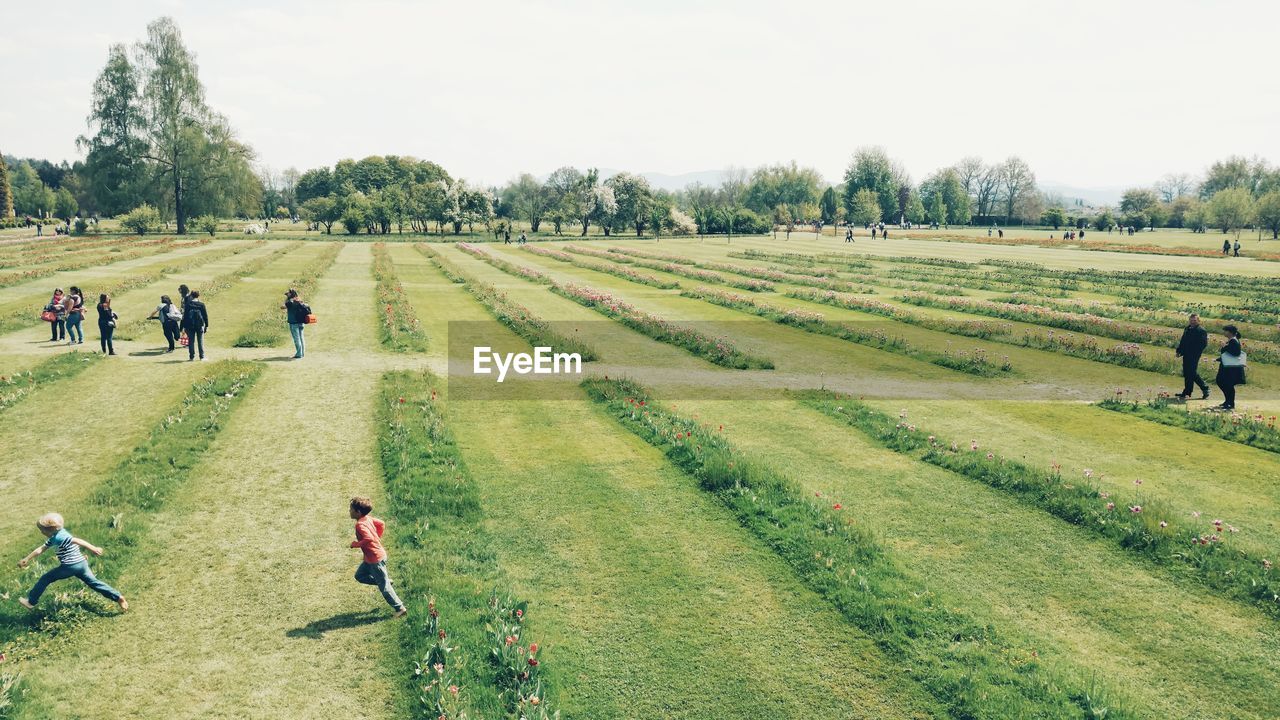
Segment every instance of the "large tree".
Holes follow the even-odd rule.
[[[1263,194],[1257,201],[1255,211],[1259,225],[1273,233],[1273,239],[1280,239],[1280,188]]]
[[[884,149],[879,147],[866,147],[858,150],[846,171],[844,177],[844,204],[851,217],[855,214],[855,202],[861,189],[875,192],[881,208],[881,218],[896,219],[899,214],[899,189],[903,183],[905,175],[890,159]]]
[[[239,210],[256,205],[261,186],[248,164],[253,154],[247,146],[236,141],[227,121],[207,107],[194,56],[184,45],[180,31],[172,19],[165,17],[148,24],[146,38],[135,46],[135,64],[127,67],[121,51],[113,50],[103,74],[103,96],[99,98],[95,87],[95,102],[88,121],[91,128],[98,128],[97,139],[104,127],[111,127],[111,135],[101,139],[119,153],[115,173],[127,176],[134,163],[145,161],[163,188],[165,201],[172,207],[179,234],[186,232],[186,221],[196,207],[207,210]],[[131,135],[139,142],[124,142]],[[133,99],[128,96],[131,82]],[[141,118],[140,130],[134,123]]]
[[[553,193],[530,173],[524,173],[506,187],[502,193],[503,203],[513,208],[515,217],[528,221],[532,232],[538,232],[542,221],[546,215],[551,202]]]
[[[634,228],[638,237],[642,236],[644,230],[650,223],[653,204],[653,192],[647,180],[641,176],[630,173],[620,173],[606,180],[606,185],[612,189],[617,214],[620,224]]]
[[[721,211],[725,220],[727,231],[728,242],[731,242],[735,222],[743,203],[748,183],[747,171],[742,167],[730,166],[725,170],[719,191]]]
[[[1013,156],[1000,166],[999,175],[999,182],[1001,190],[1001,198],[1004,204],[1006,225],[1011,219],[1020,216],[1025,219],[1030,214],[1033,221],[1038,218],[1041,213],[1037,210],[1031,213],[1034,208],[1029,207],[1029,203],[1034,205],[1033,198],[1039,200],[1035,176],[1028,164],[1019,157]],[[1019,215],[1018,210],[1024,211]]]
[[[936,221],[940,224],[964,225],[970,222],[972,215],[972,205],[968,189],[965,187],[962,175],[957,167],[943,169],[934,173],[921,184],[920,193],[924,198],[931,198],[935,195],[939,195],[946,210],[946,217]]]
[[[855,224],[865,225],[874,224],[881,220],[882,206],[879,199],[874,191],[867,188],[861,188],[854,196],[848,208],[849,221]]]
[[[1217,192],[1209,199],[1206,209],[1212,225],[1221,229],[1225,233],[1234,231],[1238,237],[1240,230],[1253,220],[1254,212],[1254,203],[1253,198],[1249,190],[1243,187],[1230,187]]]
[[[145,123],[140,102],[140,79],[124,45],[118,43],[110,48],[106,65],[94,83],[91,108],[87,121],[91,134],[79,137],[76,143],[87,152],[83,172],[88,191],[99,211],[109,216],[119,215],[146,201],[153,201],[149,172],[144,159],[146,149],[143,139]]]
[[[1265,161],[1259,158],[1248,159],[1241,156],[1232,156],[1216,162],[1207,170],[1205,178],[1200,187],[1200,195],[1202,199],[1210,199],[1222,190],[1236,188],[1243,189],[1252,195],[1257,194],[1261,186],[1269,180],[1270,171]]]
[[[836,191],[834,187],[829,186],[824,190],[818,203],[820,219],[824,224],[832,224],[836,222],[839,209],[839,204]]]

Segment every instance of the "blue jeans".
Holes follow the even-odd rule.
[[[76,342],[83,342],[82,317],[79,313],[68,315],[65,322],[69,341]]]
[[[66,324],[66,320],[61,318],[50,323],[51,325],[51,341],[57,341],[65,338]]]
[[[304,357],[305,353],[305,343],[304,332],[305,324],[299,323],[289,323],[290,332],[295,346],[295,357]]]
[[[189,359],[195,359],[198,344],[199,356],[202,360],[205,357],[203,340],[205,332],[201,329],[192,329],[188,328],[186,331],[188,338]]]
[[[387,573],[385,559],[375,564],[362,562],[355,573],[355,579],[362,584],[377,586],[387,603],[397,611],[402,610],[404,606],[392,587],[392,582]]]
[[[59,580],[75,577],[79,579],[95,591],[114,602],[118,602],[122,596],[113,587],[96,578],[89,567],[86,560],[70,565],[61,564],[42,575],[28,594],[27,599],[33,605],[37,604],[48,585]]]

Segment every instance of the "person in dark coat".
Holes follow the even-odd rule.
[[[1217,408],[1223,410],[1235,410],[1235,387],[1246,383],[1245,370],[1246,356],[1242,348],[1240,335],[1237,327],[1233,325],[1227,325],[1222,329],[1227,339],[1221,350],[1218,360],[1219,368],[1216,378],[1215,383],[1222,391],[1224,395],[1224,402]]]
[[[203,338],[209,326],[209,316],[205,305],[199,298],[201,294],[197,291],[192,291],[187,297],[184,309],[182,325],[188,337],[189,360],[195,361],[198,344],[199,356],[202,362],[205,358],[203,343]]]
[[[1191,397],[1193,385],[1198,386],[1202,393],[1201,400],[1209,398],[1210,391],[1207,385],[1198,372],[1198,365],[1202,355],[1208,343],[1208,333],[1201,324],[1198,314],[1191,314],[1175,351],[1176,356],[1182,359],[1182,375],[1184,379],[1184,390],[1176,396],[1183,401]]]

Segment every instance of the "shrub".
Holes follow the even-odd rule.
[[[192,223],[193,228],[200,232],[207,232],[210,236],[214,236],[218,229],[218,223],[217,218],[211,215],[205,215],[194,219]]]
[[[157,227],[160,222],[160,216],[158,211],[148,204],[144,203],[126,214],[118,218],[121,226],[127,230],[142,236]]]
[[[84,235],[88,226],[87,222],[82,218],[77,218],[74,223],[73,232],[76,235]]]

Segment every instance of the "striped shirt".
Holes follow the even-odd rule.
[[[72,565],[85,562],[85,558],[80,549],[73,541],[73,536],[64,527],[47,540],[46,546],[55,548],[59,560],[62,565]]]

